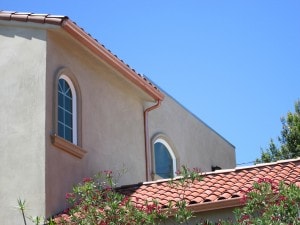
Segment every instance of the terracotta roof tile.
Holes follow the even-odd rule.
[[[210,201],[214,201],[218,199],[218,196],[213,194],[211,194],[206,198]]]
[[[223,202],[226,200],[230,200],[242,198],[244,192],[249,190],[252,187],[253,183],[259,181],[260,179],[267,178],[278,181],[283,181],[287,183],[294,183],[300,187],[300,158],[297,159],[281,161],[274,163],[264,164],[260,164],[253,166],[228,170],[219,170],[214,172],[203,174],[203,179],[199,182],[192,183],[184,192],[176,187],[176,185],[170,186],[167,180],[160,180],[153,182],[148,182],[143,184],[127,196],[131,197],[134,203],[137,196],[142,200],[150,199],[155,200],[162,206],[167,204],[169,200],[175,202],[180,199],[179,196],[184,194],[186,200],[189,205],[195,205],[205,203],[205,204],[212,203]],[[120,187],[119,191],[126,194],[126,188]],[[142,196],[139,194],[143,189]],[[235,201],[234,204],[238,204]]]
[[[41,23],[45,23],[57,25],[61,25],[64,20],[69,18],[66,16],[57,15],[43,14],[39,14],[27,12],[23,12],[7,11],[0,11],[0,19],[3,20],[10,20],[28,22]]]

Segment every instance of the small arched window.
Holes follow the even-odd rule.
[[[58,106],[57,117],[57,130],[58,136],[59,136],[72,143],[76,145],[77,145],[77,115],[76,96],[76,92],[73,84],[69,77],[65,75],[61,75],[58,80],[58,101],[57,108]]]
[[[175,176],[176,168],[176,158],[169,144],[163,139],[157,139],[154,143],[154,150],[155,170],[155,174],[161,177],[162,178],[172,178]]]

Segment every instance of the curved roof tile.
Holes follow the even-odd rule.
[[[283,181],[287,183],[293,183],[300,186],[300,158],[296,159],[288,160],[265,164],[260,164],[253,166],[233,169],[229,171],[227,170],[220,170],[204,174],[201,182],[195,182],[189,185],[184,193],[175,186],[169,185],[167,180],[160,180],[152,182],[143,183],[138,189],[132,192],[127,191],[129,187],[122,187],[117,190],[123,193],[132,193],[127,196],[132,198],[132,201],[136,203],[142,204],[143,201],[151,199],[157,201],[161,206],[166,205],[166,201],[178,202],[178,194],[184,194],[187,203],[192,207],[203,204],[206,206],[208,204],[224,203],[224,201],[229,201],[229,204],[223,204],[227,207],[232,207],[242,203],[235,199],[242,199],[244,193],[252,187],[253,183],[265,178],[278,181]],[[135,196],[139,195],[139,189],[143,189],[143,196],[139,198],[137,203]],[[204,207],[207,211],[207,207]]]

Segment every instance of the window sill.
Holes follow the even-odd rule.
[[[51,135],[52,144],[58,148],[78,158],[82,159],[87,152],[80,147],[60,137],[55,134],[53,135]]]

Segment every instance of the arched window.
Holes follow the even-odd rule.
[[[59,136],[70,142],[74,144],[77,144],[77,115],[76,96],[76,92],[73,84],[69,77],[65,75],[61,75],[58,80],[58,98],[57,111],[57,128],[58,136]]]
[[[171,178],[175,176],[176,168],[176,158],[169,144],[163,139],[157,139],[154,143],[154,150],[155,170],[155,174],[163,178]]]

